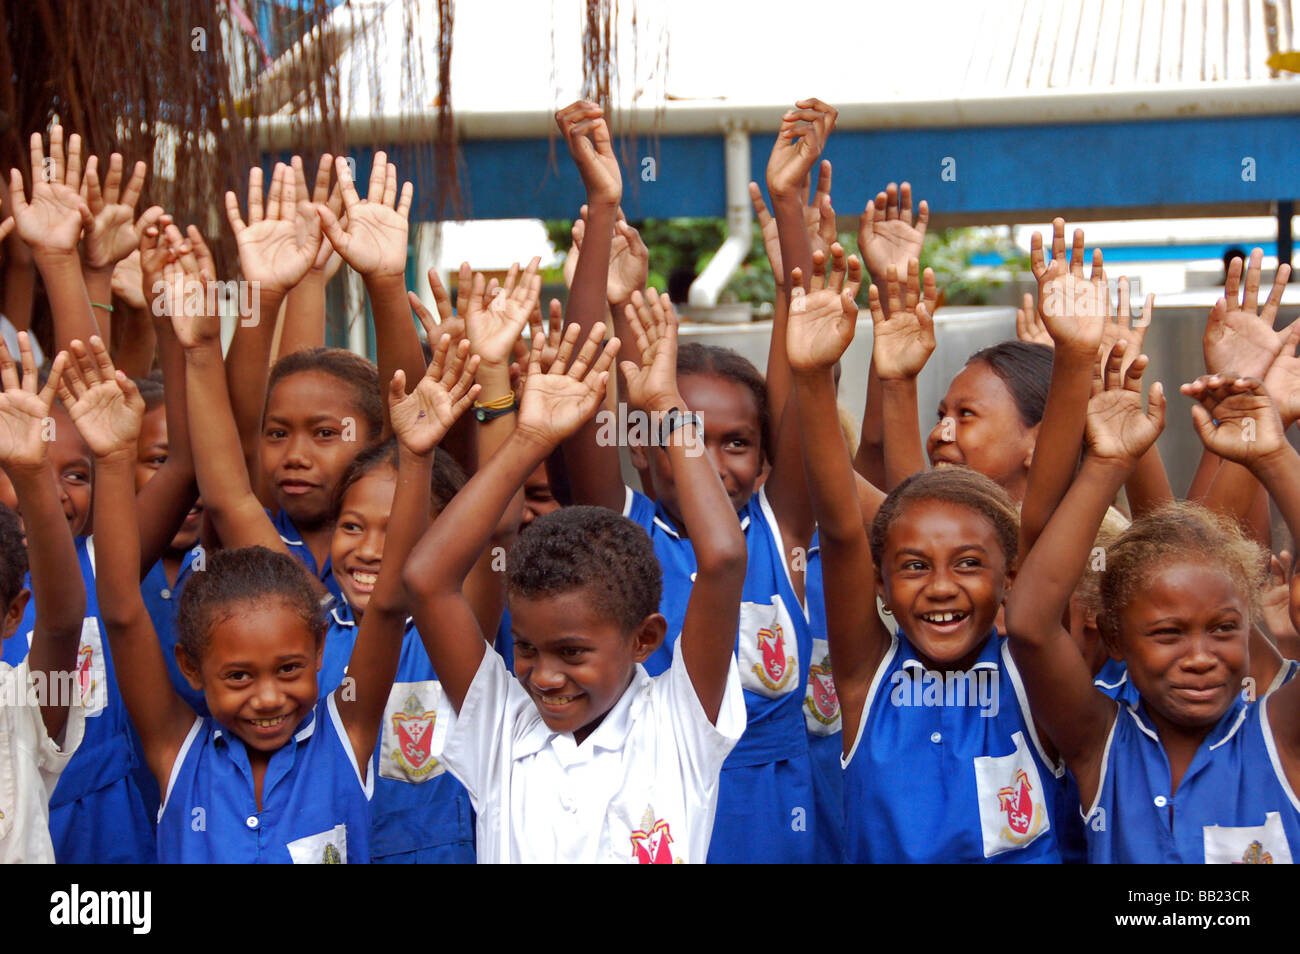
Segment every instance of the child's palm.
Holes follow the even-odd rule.
[[[121,203],[105,204],[94,217],[94,224],[87,232],[83,245],[86,264],[93,268],[105,268],[125,258],[137,247],[139,240],[133,206]]]
[[[32,198],[21,211],[14,209],[18,235],[31,246],[71,250],[75,250],[81,237],[84,216],[89,216],[89,211],[77,190],[61,183],[38,181],[34,183]]]
[[[401,444],[417,454],[427,454],[437,446],[458,417],[457,401],[441,382],[427,376],[419,382],[414,390],[399,402],[394,402],[389,409],[394,433]]]
[[[1143,408],[1141,392],[1125,389],[1103,391],[1093,396],[1088,404],[1086,430],[1088,445],[1094,457],[1109,460],[1136,460],[1142,456],[1159,435],[1160,429],[1148,416]]]
[[[401,275],[405,271],[409,225],[407,217],[395,209],[380,202],[365,200],[349,209],[345,240],[339,242],[336,246],[341,256],[353,269],[364,275]]]
[[[1205,333],[1203,344],[1207,371],[1213,374],[1228,374],[1264,379],[1282,347],[1284,336],[1276,331],[1253,310],[1226,308],[1221,303],[1216,305]]]
[[[879,377],[884,380],[914,377],[922,370],[937,346],[932,323],[923,323],[917,312],[900,309],[885,320],[876,322],[872,359]]]
[[[474,351],[484,362],[501,363],[508,359],[535,305],[535,301],[512,298],[499,289],[493,298],[483,307],[469,307],[465,321],[465,331],[471,342]]]
[[[792,368],[801,371],[830,367],[844,354],[853,338],[855,316],[846,313],[841,295],[833,289],[825,288],[802,295],[796,294],[791,300],[787,344],[787,355]]]
[[[872,224],[869,232],[864,228],[859,234],[859,247],[871,277],[885,276],[890,265],[896,266],[901,274],[905,272],[910,259],[919,259],[924,240],[925,229],[899,219],[881,221],[877,219]]]
[[[139,436],[144,408],[143,401],[137,391],[128,396],[114,378],[91,384],[68,409],[76,428],[97,458],[128,448]]]
[[[246,280],[260,283],[264,288],[287,289],[297,284],[311,267],[315,256],[316,248],[312,246],[299,246],[297,240],[297,228],[292,220],[267,219],[251,224],[237,235],[240,263]]]
[[[0,395],[0,461],[8,465],[38,465],[46,459],[45,425],[49,417],[50,405],[36,394],[22,389],[12,388]]]
[[[557,444],[575,433],[591,414],[600,398],[600,392],[585,382],[561,373],[529,373],[525,380],[517,427],[542,436],[547,443]]]
[[[1247,391],[1229,395],[1206,409],[1214,416],[1208,428],[1199,428],[1203,440],[1210,451],[1225,459],[1247,465],[1265,455],[1279,450],[1286,444],[1278,414],[1267,395]]]
[[[1109,313],[1109,295],[1107,286],[1099,281],[1087,279],[1066,270],[1064,263],[1054,261],[1040,283],[1040,313],[1047,330],[1058,347],[1069,348],[1083,354],[1094,355],[1102,343]]]

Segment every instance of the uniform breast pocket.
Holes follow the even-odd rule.
[[[774,595],[768,604],[745,602],[741,603],[737,657],[742,688],[768,698],[777,698],[796,690],[801,684],[798,661],[797,638],[792,619],[779,595]]]
[[[1280,812],[1267,812],[1264,825],[1239,827],[1203,826],[1205,864],[1289,864],[1293,863]]]
[[[380,749],[379,777],[416,784],[431,780],[446,771],[438,756],[441,752],[446,727],[438,723],[437,714],[442,693],[439,681],[428,680],[393,684],[385,711]]]
[[[804,709],[805,722],[809,733],[815,736],[829,736],[841,731],[841,717],[838,697],[833,677],[827,640],[815,638],[812,643],[812,661],[806,686]]]
[[[297,839],[286,845],[294,864],[347,864],[347,848],[346,825],[340,824],[327,831]]]
[[[81,640],[78,651],[76,672],[81,701],[86,717],[94,717],[100,715],[107,705],[108,685],[102,638],[96,617],[90,616],[83,619]]]
[[[974,764],[984,854],[986,858],[1024,847],[1051,829],[1044,790],[1036,764],[1022,732],[1017,732],[1012,736],[1016,751],[1008,755],[975,757]]]

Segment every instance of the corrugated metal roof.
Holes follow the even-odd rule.
[[[1070,3],[1044,3],[1039,0],[1007,0],[985,4],[965,72],[965,90],[1007,91],[1078,88],[1134,87],[1158,84],[1264,80],[1271,76],[1266,61],[1272,52],[1295,49],[1295,17],[1300,0],[1086,0]]]

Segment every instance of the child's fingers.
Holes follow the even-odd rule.
[[[552,298],[550,302],[548,323],[546,339],[548,344],[556,348],[563,333],[563,323],[562,306],[558,299]]]
[[[873,325],[878,326],[886,321],[881,302],[879,290],[873,282],[868,289],[868,304],[870,313],[873,321]]]
[[[98,372],[102,380],[106,381],[111,380],[116,376],[116,370],[104,342],[99,336],[95,335],[90,338],[89,343],[92,357],[96,363]]]
[[[463,317],[469,306],[469,298],[474,281],[473,271],[468,261],[462,261],[458,273],[458,284],[455,310],[457,314]]]
[[[93,155],[88,158],[82,185],[82,191],[93,213],[98,213],[103,207],[105,202],[98,175],[98,157]]]
[[[33,178],[33,192],[45,166],[44,146],[42,134],[38,132],[32,134],[29,140],[29,148],[30,166]],[[57,167],[55,171],[56,177],[58,173]]]
[[[427,274],[427,279],[430,290],[434,298],[436,307],[440,316],[444,320],[452,316],[453,311],[449,294],[443,285],[436,269],[431,267]]]
[[[568,376],[577,380],[583,379],[596,356],[597,352],[603,345],[605,326],[601,321],[593,325],[576,357],[567,372]]]
[[[756,182],[752,181],[749,184],[749,192],[753,206],[755,215],[761,228],[765,227],[767,223],[771,220],[771,215],[767,207],[760,188]]]
[[[919,259],[909,259],[907,265],[907,274],[904,299],[904,306],[909,312],[914,309],[920,297],[920,276]]]
[[[1123,338],[1112,346],[1105,361],[1105,390],[1114,390],[1120,388],[1123,384],[1122,370],[1123,366],[1123,350],[1127,343]]]
[[[112,153],[109,162],[108,174],[105,179],[102,197],[107,203],[118,203],[121,196],[123,161],[120,153]],[[86,166],[89,171],[89,159]],[[91,160],[97,158],[92,156]]]
[[[192,249],[200,275],[208,281],[216,281],[216,271],[215,262],[210,250],[202,234],[196,226],[191,224],[186,228],[186,234]]]
[[[1278,267],[1273,286],[1262,310],[1261,317],[1271,327],[1275,321],[1276,315],[1281,303],[1282,296],[1286,289],[1291,273],[1291,265],[1282,262]]]
[[[937,309],[939,294],[937,287],[937,283],[933,269],[928,267],[923,271],[922,299],[931,315]],[[1032,305],[1032,297],[1028,296],[1030,300]],[[1035,311],[1035,321],[1037,315]]]
[[[899,219],[898,202],[898,187],[896,183],[890,182],[886,188],[886,207],[885,205],[886,218],[889,222]]]
[[[1063,218],[1057,217],[1053,221],[1052,256],[1053,261],[1066,262],[1065,229],[1065,223]]]
[[[407,291],[408,303],[416,315],[426,333],[426,337],[431,346],[436,342],[439,332],[439,325],[415,292]]]
[[[25,331],[20,331],[17,336],[22,374],[21,387],[31,393],[35,393],[37,389],[38,374],[33,352],[31,335]]]
[[[1239,292],[1239,284],[1243,266],[1243,259],[1239,256],[1234,256],[1229,263],[1225,280],[1224,293],[1224,298],[1232,304],[1232,309],[1236,310],[1240,303]]]
[[[5,391],[20,389],[21,385],[14,360],[3,340],[0,338],[0,381]]]
[[[73,360],[76,364],[79,376],[89,388],[101,383],[97,366],[90,354],[88,349],[83,341],[75,339],[69,343]]]
[[[530,377],[534,374],[538,374],[542,373],[541,364],[541,355],[546,343],[546,339],[540,333],[534,336],[531,349],[528,357],[527,368],[527,376]]]
[[[927,229],[929,217],[929,208],[927,200],[923,200],[919,203],[918,212],[914,227],[923,236]]]
[[[553,374],[558,367],[560,374],[566,369],[581,330],[579,324],[573,323],[566,327],[554,360],[550,367]]]
[[[890,263],[886,275],[886,295],[891,316],[899,312],[902,308],[901,293],[896,265]]]
[[[350,212],[361,200],[351,176],[351,169],[345,156],[336,156],[335,161],[335,171],[338,181],[344,210]]]
[[[311,201],[314,203],[325,204],[329,201],[331,171],[333,163],[333,156],[327,152],[322,154],[319,160],[313,187]]]
[[[1163,431],[1165,425],[1167,409],[1167,402],[1162,383],[1157,381],[1151,385],[1148,394],[1148,404],[1147,417],[1159,430]],[[1193,408],[1200,408],[1196,404]]]
[[[45,384],[37,395],[39,399],[47,409],[51,407],[55,398],[58,393],[62,383],[62,379],[67,367],[67,352],[60,351],[52,363],[50,371]]]
[[[1149,363],[1148,355],[1140,354],[1131,361],[1124,370],[1124,387],[1128,390],[1140,393],[1142,376]]]
[[[81,156],[82,142],[80,135],[74,133],[68,139],[68,146],[65,175],[63,180],[65,185],[75,190],[79,190],[81,180],[82,160]]]
[[[820,163],[818,169],[818,183],[814,199],[814,205],[820,209],[824,201],[829,201],[831,191],[832,175],[832,166],[829,160],[823,159]]]
[[[247,227],[240,214],[237,197],[233,192],[227,190],[225,198],[227,217],[229,223],[236,237],[237,238]]]
[[[1084,233],[1082,229],[1076,229],[1074,233],[1070,256],[1070,273],[1077,278],[1083,278],[1084,242]]]
[[[847,265],[847,276],[844,290],[851,293],[851,297],[855,300],[860,290],[863,277],[863,267],[860,259],[856,254],[848,256]]]
[[[394,372],[389,384],[388,397],[388,403],[390,410],[394,409],[406,398],[407,394],[405,385],[406,381],[405,374],[402,369],[398,368]]]
[[[1095,248],[1093,254],[1093,258],[1091,270],[1091,276],[1094,281],[1099,281],[1103,284],[1107,283],[1104,266],[1104,256],[1101,248]]]
[[[1252,250],[1245,276],[1245,285],[1242,306],[1245,311],[1255,312],[1258,307],[1258,297],[1262,267],[1262,260],[1263,254],[1262,249],[1258,247]]]
[[[632,302],[625,306],[625,315],[630,329],[633,333],[638,350],[643,357],[644,362],[651,351],[647,332],[647,326],[651,321],[648,309],[640,292],[633,292]]]
[[[586,377],[588,384],[603,393],[608,377],[609,370],[614,363],[621,347],[621,340],[615,336],[606,343]]]
[[[373,202],[378,202],[382,201],[387,180],[387,153],[381,150],[375,153],[373,157],[367,191],[366,201]]]

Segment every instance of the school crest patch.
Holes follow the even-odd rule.
[[[87,717],[97,716],[105,709],[107,702],[108,685],[102,638],[99,630],[97,618],[90,615],[83,620],[82,633],[77,656],[77,676],[81,702]]]
[[[1293,860],[1280,812],[1266,812],[1264,825],[1235,827],[1217,826],[1203,826],[1203,844],[1206,864],[1292,864]]]
[[[641,828],[631,833],[633,856],[638,864],[667,864],[682,863],[682,859],[674,859],[670,847],[673,841],[670,831],[669,823],[663,819],[657,819],[652,808],[648,806],[641,823]]]
[[[1017,732],[1012,736],[1016,751],[1006,756],[975,757],[974,765],[985,858],[1026,846],[1051,828],[1038,769],[1022,732]]]
[[[839,701],[833,678],[827,642],[823,639],[813,639],[813,662],[809,669],[804,706],[805,723],[809,733],[819,736],[832,735],[841,730],[841,721]]]
[[[346,825],[340,824],[329,830],[294,840],[286,845],[294,864],[347,864],[347,832]]]
[[[774,594],[771,604],[742,602],[737,655],[743,688],[770,698],[782,696],[794,690],[800,684],[795,631],[792,620],[780,597]]]
[[[431,680],[419,682],[394,684],[386,708],[380,750],[380,777],[420,784],[443,773],[446,768],[437,757],[445,730],[438,720],[438,710],[442,695],[440,683]]]

